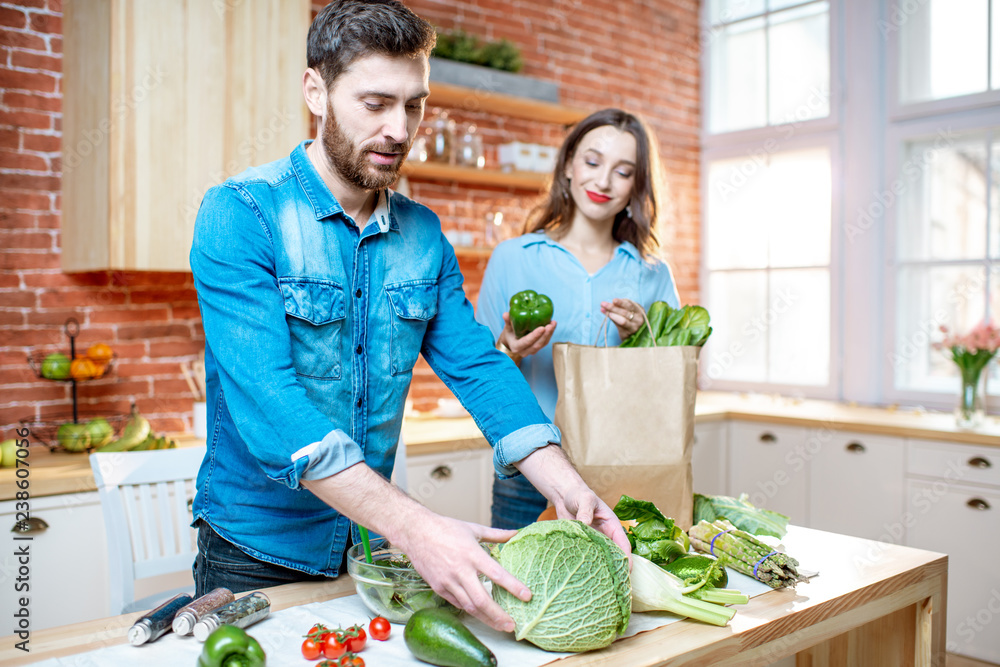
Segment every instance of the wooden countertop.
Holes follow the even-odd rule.
[[[947,557],[940,554],[792,526],[783,541],[789,553],[799,559],[805,569],[819,570],[820,575],[797,587],[764,593],[742,606],[728,626],[721,628],[686,620],[620,640],[603,650],[575,655],[558,662],[563,667],[611,666],[648,667],[661,665],[764,664],[798,653],[807,664],[848,665],[851,659],[863,656],[866,665],[944,664],[944,626],[947,590]],[[126,631],[140,614],[127,615],[31,633],[29,656],[15,649],[15,637],[0,639],[0,664],[15,666],[50,658],[78,654],[126,641]],[[353,594],[353,585],[346,577],[328,582],[293,584],[267,589],[273,611]],[[268,633],[265,619],[255,634]],[[142,650],[154,651],[163,646],[153,643]]]
[[[975,431],[957,429],[953,414],[898,409],[857,406],[827,401],[793,399],[777,396],[736,394],[717,392],[700,392],[696,406],[696,421],[700,423],[719,420],[734,419],[927,439],[1000,447],[1000,419],[991,416]],[[404,419],[402,435],[409,456],[487,447],[488,443],[471,417],[451,418],[417,416]],[[34,497],[96,490],[87,455],[62,452],[50,452],[46,447],[32,446],[30,450],[30,491]],[[0,469],[0,500],[13,499],[17,490],[14,468]],[[189,434],[173,434],[180,447],[204,443]]]
[[[1000,447],[1000,418],[988,415],[983,424],[974,430],[958,429],[953,414],[897,407],[884,408],[817,400],[797,399],[773,395],[737,394],[718,392],[699,392],[696,407],[697,422],[715,419],[734,419],[869,433]]]

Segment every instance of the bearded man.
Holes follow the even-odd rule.
[[[560,518],[576,518],[601,530],[628,552],[627,541],[612,511],[591,491],[562,454],[559,431],[543,414],[521,373],[505,354],[495,349],[490,330],[476,323],[454,252],[443,235],[438,217],[431,210],[391,190],[419,127],[428,93],[428,58],[436,40],[432,27],[395,0],[336,0],[320,11],[309,31],[303,89],[306,105],[319,119],[317,137],[296,147],[286,159],[252,168],[207,192],[198,214],[190,259],[205,329],[208,414],[207,452],[198,476],[193,520],[199,531],[199,553],[193,568],[197,596],[222,585],[236,592],[338,576],[344,571],[346,549],[360,541],[359,526],[366,526],[401,548],[436,592],[498,630],[512,631],[515,625],[480,584],[479,572],[524,600],[531,592],[479,547],[479,541],[505,541],[515,533],[436,515],[389,482],[414,365],[420,353],[469,411],[493,448],[497,476],[525,475],[554,505]]]

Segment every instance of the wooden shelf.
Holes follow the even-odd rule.
[[[482,89],[472,88],[439,82],[430,81],[430,94],[426,103],[427,107],[436,106],[451,107],[468,111],[480,111],[498,115],[565,125],[573,124],[586,117],[590,112],[553,103],[514,96]]]
[[[493,248],[488,247],[470,246],[454,246],[454,250],[457,257],[488,257],[493,253]]]
[[[549,174],[536,172],[514,171],[504,171],[493,169],[481,169],[430,162],[408,162],[403,165],[402,174],[417,179],[451,181],[468,184],[518,188],[539,191],[545,190]]]

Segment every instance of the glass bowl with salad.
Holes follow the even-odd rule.
[[[385,538],[377,538],[370,541],[372,563],[367,562],[363,544],[354,544],[348,551],[348,572],[354,581],[357,593],[367,608],[375,614],[382,616],[392,623],[406,623],[416,610],[428,608],[442,608],[457,614],[463,613],[432,590],[430,586],[414,568],[405,554],[397,548],[390,545]],[[486,576],[480,575],[480,579],[486,584]]]

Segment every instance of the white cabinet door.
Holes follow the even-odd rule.
[[[10,532],[18,521],[16,500],[0,502],[0,529],[3,535],[3,552],[0,556],[0,580],[5,591],[0,596],[0,615],[7,624],[3,634],[10,634],[18,628],[11,625],[20,606],[20,598],[28,597],[30,630],[38,630],[106,617],[109,604],[109,581],[104,524],[98,493],[93,492],[33,498],[29,501],[30,518],[34,524],[44,520],[47,529],[36,528],[27,533]],[[26,562],[20,562],[14,551],[27,548]],[[27,585],[29,590],[21,591],[17,586]]]
[[[708,495],[727,495],[726,472],[726,448],[728,431],[726,422],[716,421],[695,424],[692,451],[693,492]]]
[[[493,477],[492,450],[487,447],[453,452],[415,456],[408,454],[407,471],[407,486],[409,495],[439,514],[489,526],[492,497],[492,481]]]
[[[730,495],[748,494],[750,502],[757,506],[787,515],[794,525],[809,526],[806,488],[808,473],[808,461],[805,452],[808,438],[807,429],[749,422],[733,421],[729,429],[729,487]]]
[[[994,663],[1000,663],[1000,572],[997,568],[997,555],[1000,549],[1000,491],[942,481],[928,481],[910,479],[907,484],[908,546],[948,554],[947,651]]]
[[[806,454],[809,458],[809,510],[810,526],[817,529],[897,544],[904,544],[905,526],[903,520],[905,466],[904,439],[819,429],[812,431],[807,442]]]

